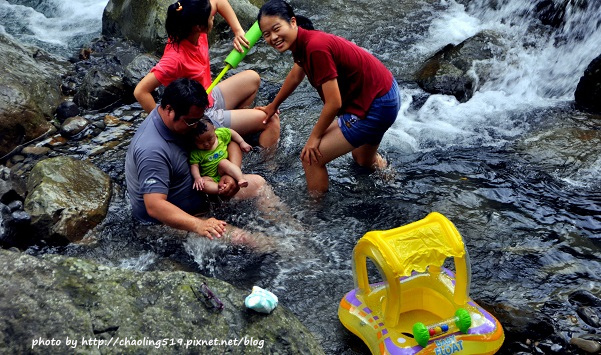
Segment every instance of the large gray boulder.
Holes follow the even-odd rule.
[[[109,37],[122,38],[140,44],[146,51],[158,55],[162,55],[167,38],[165,27],[165,19],[168,6],[175,2],[171,0],[140,0],[136,1],[122,0],[110,0],[104,10],[102,24],[102,35]],[[258,8],[264,2],[260,0],[254,0],[254,5],[247,0],[229,0],[231,5],[235,12],[243,28],[247,29],[255,22]],[[216,16],[212,35],[223,30],[227,24],[222,24],[225,22],[221,16]]]
[[[483,31],[457,45],[449,44],[428,59],[416,74],[416,80],[420,87],[427,92],[437,94],[454,95],[459,101],[464,102],[470,99],[479,86],[492,78],[494,62],[489,61],[495,58],[500,59],[505,58],[506,48],[498,34],[491,31]]]
[[[67,73],[68,63],[53,57],[44,51],[24,46],[19,44],[6,34],[0,33],[0,157],[4,156],[20,145],[39,137],[49,131],[53,127],[49,122],[57,106],[61,101],[61,75]]]
[[[268,316],[244,308],[244,298],[251,290],[242,291],[222,281],[187,272],[139,272],[98,265],[88,261],[56,255],[45,255],[40,258],[0,249],[0,315],[0,341],[5,354],[48,354],[52,353],[107,354],[202,354],[217,353],[240,354],[324,354],[313,335],[281,304]],[[220,312],[202,294],[198,300],[191,288],[197,289],[204,281],[225,306]],[[202,342],[218,341],[212,346]]]
[[[111,196],[111,181],[109,176],[93,164],[88,161],[77,160],[66,156],[44,159],[37,163],[31,171],[27,183],[28,194],[25,200],[24,210],[31,215],[32,228],[39,237],[53,243],[64,244],[81,240],[88,231],[102,221],[106,215]]]

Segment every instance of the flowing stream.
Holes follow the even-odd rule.
[[[99,150],[104,138],[77,143],[60,153],[88,157],[113,177],[118,190],[94,245],[73,245],[53,252],[95,259],[106,264],[141,270],[170,269],[172,260],[189,260],[190,268],[249,289],[254,283],[275,293],[321,341],[327,354],[364,353],[368,351],[337,319],[338,302],[353,285],[351,254],[356,241],[367,231],[389,229],[426,217],[429,212],[438,211],[453,221],[465,240],[472,262],[471,298],[487,303],[539,309],[547,302],[558,302],[561,306],[548,312],[567,339],[580,331],[563,321],[572,311],[566,303],[567,296],[578,289],[601,293],[601,186],[598,179],[601,162],[601,134],[598,121],[572,109],[574,88],[589,62],[599,54],[601,16],[598,1],[578,2],[567,7],[559,27],[541,25],[534,5],[520,0],[499,0],[494,7],[486,0],[465,1],[466,6],[452,0],[424,1],[409,9],[384,1],[300,0],[291,2],[299,14],[310,16],[317,28],[346,37],[376,54],[391,70],[401,85],[403,96],[402,112],[380,146],[390,166],[383,172],[369,174],[353,165],[350,155],[337,159],[330,166],[331,190],[321,203],[307,197],[302,168],[298,157],[322,105],[315,91],[305,82],[282,106],[282,138],[276,154],[269,159],[254,151],[245,158],[243,170],[264,175],[286,207],[274,218],[255,208],[251,202],[227,203],[215,212],[230,223],[267,235],[276,247],[259,255],[240,248],[196,239],[186,241],[176,257],[142,244],[132,235],[131,216],[124,192],[123,157],[134,126],[120,130],[117,135],[124,138],[112,151]],[[489,62],[495,77],[479,87],[472,99],[464,104],[447,95],[427,95],[410,78],[423,61],[448,43],[457,44],[484,29],[500,32],[510,48],[505,58]],[[102,10],[107,1],[83,1],[76,15],[59,10],[70,1],[38,1],[37,9],[0,0],[1,27],[15,37],[62,55],[78,48],[73,39],[86,40],[99,33]],[[264,79],[263,89],[276,90],[292,64],[289,54],[280,55],[261,41],[239,69],[256,69]],[[210,48],[217,68],[231,48],[225,40]],[[126,106],[110,113],[118,117],[139,115],[139,108]],[[105,135],[117,134],[109,129]]]

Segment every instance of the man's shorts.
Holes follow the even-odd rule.
[[[338,117],[338,124],[346,140],[356,148],[365,144],[376,145],[380,144],[384,134],[395,121],[399,111],[401,103],[400,94],[397,82],[393,78],[393,84],[389,92],[373,101],[365,118],[361,119],[352,114],[344,113]]]
[[[214,100],[213,106],[210,107],[205,110],[205,114],[213,123],[216,128],[223,127],[231,127],[231,112],[225,109],[225,101],[222,93],[220,89],[216,85],[211,92],[211,95]]]

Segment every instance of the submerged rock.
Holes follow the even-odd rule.
[[[16,252],[0,250],[0,294],[0,334],[11,335],[2,337],[3,347],[6,353],[60,353],[74,351],[81,353],[97,352],[109,354],[126,353],[195,354],[203,353],[262,354],[324,354],[314,336],[285,307],[279,306],[268,316],[249,311],[244,306],[245,293],[222,281],[187,272],[140,272],[98,265],[89,261],[55,255],[45,255],[40,258]],[[218,297],[224,307],[220,312],[205,297]],[[212,294],[207,296],[197,290],[205,282]],[[72,347],[77,340],[77,347],[70,348],[66,342],[68,338]],[[214,345],[207,345],[210,340],[218,342]]]

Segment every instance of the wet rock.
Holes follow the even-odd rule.
[[[525,350],[524,343],[531,351],[535,350],[537,344],[544,340],[546,344],[559,344],[561,337],[556,334],[555,323],[553,319],[547,315],[542,313],[525,307],[519,308],[506,304],[498,304],[487,307],[503,326],[505,334],[506,340],[502,347],[503,353],[514,353]],[[532,347],[528,344],[535,345]]]
[[[87,127],[89,126],[90,122],[85,118],[78,116],[74,116],[76,117],[71,117],[64,121],[60,128],[60,134],[66,138],[70,138],[74,137],[83,131]]]
[[[106,215],[111,195],[111,181],[108,175],[88,161],[77,160],[70,157],[57,157],[43,160],[37,163],[31,171],[27,183],[28,196],[25,200],[25,211],[32,216],[32,224],[37,236],[50,243],[63,244],[81,240],[87,231],[103,220]]]
[[[594,354],[599,353],[601,353],[601,343],[598,341],[586,339],[575,337],[570,340],[570,344],[577,346],[580,349],[588,353]]]
[[[110,72],[105,71],[97,67],[89,71],[84,78],[83,82],[74,98],[75,103],[84,108],[94,110],[106,110],[123,103],[122,100],[126,95],[126,90],[121,77]]]
[[[11,212],[13,212],[24,209],[23,208],[23,202],[19,200],[17,200],[10,202],[7,206],[10,210]]]
[[[21,248],[23,249],[30,245],[32,241],[29,227],[30,225],[31,219],[30,215],[22,210],[24,204],[20,201],[14,201],[6,205],[0,202],[0,246],[7,248],[14,247]]]
[[[601,328],[601,316],[600,312],[595,309],[595,308],[584,306],[578,308],[577,311],[578,316],[587,324],[592,327],[597,328]]]
[[[0,158],[8,154],[20,145],[41,136],[50,129],[51,125],[48,121],[53,117],[53,113],[60,101],[61,97],[60,87],[61,75],[65,73],[68,62],[59,60],[40,50],[18,44],[5,34],[0,33],[0,97]]]
[[[50,150],[50,148],[41,146],[26,146],[21,150],[21,154],[27,156],[32,156],[30,155],[38,156],[47,155]],[[17,159],[13,159],[13,161],[18,161],[18,157]],[[23,159],[25,159],[24,156]]]
[[[553,339],[545,339],[537,343],[535,347],[539,350],[542,351],[542,354],[565,354],[566,350],[564,346],[563,345],[558,343],[566,343],[558,339],[558,341],[554,341]]]
[[[57,108],[56,112],[56,116],[59,121],[61,124],[68,118],[76,116],[80,114],[80,110],[78,106],[74,102],[70,101],[63,101]]]
[[[0,166],[0,201],[4,204],[10,204],[14,201],[20,201],[24,200],[25,196],[25,191],[23,187],[19,183],[18,179],[13,176],[10,169],[4,166]]]
[[[83,110],[102,110],[107,111],[120,105],[135,102],[133,95],[133,88],[129,83],[125,71],[135,58],[141,54],[140,49],[130,42],[112,38],[98,38],[93,44],[93,52],[89,59],[76,62],[73,69],[67,81],[73,82],[77,91],[72,99]]]
[[[61,91],[63,95],[68,96],[73,96],[77,91],[78,82],[72,77],[68,77],[63,80],[63,81],[61,85]]]
[[[107,342],[111,339],[149,340],[176,339],[175,343],[156,349],[149,344],[125,346],[119,343],[102,349],[102,353],[138,353],[193,354],[214,352],[238,354],[324,354],[316,339],[284,305],[280,305],[268,316],[250,312],[244,306],[244,299],[250,290],[240,290],[225,282],[186,272],[139,272],[99,265],[88,261],[56,255],[45,255],[40,258],[16,252],[0,250],[0,315],[0,334],[12,334],[3,339],[3,348],[8,355],[36,352],[69,352],[65,342],[66,337],[80,341],[77,348],[81,353],[98,352],[98,346],[82,344],[81,339],[94,339]],[[204,282],[225,306],[222,311],[215,310],[200,293],[197,299],[191,287],[197,288]],[[227,339],[242,339],[242,343],[216,346],[177,344],[177,339],[190,340]],[[53,347],[39,347],[32,350],[32,340],[41,337],[45,339],[61,339],[63,344]]]
[[[580,79],[575,92],[575,102],[578,109],[593,113],[601,113],[601,100],[599,99],[601,96],[601,54],[591,62]]]
[[[457,45],[449,44],[427,60],[416,74],[417,82],[422,89],[430,93],[452,95],[462,102],[469,100],[480,85],[491,79],[493,64],[486,62],[494,58],[501,58],[505,56],[506,49],[497,33],[490,31],[483,31]]]
[[[601,307],[601,298],[593,294],[587,290],[578,290],[568,295],[568,299],[571,303],[575,305],[588,306]]]
[[[124,73],[124,83],[130,88],[132,92],[135,87],[141,80],[145,76],[146,76],[159,60],[159,58],[155,56],[147,54],[142,54],[135,57],[133,61],[126,66]]]

